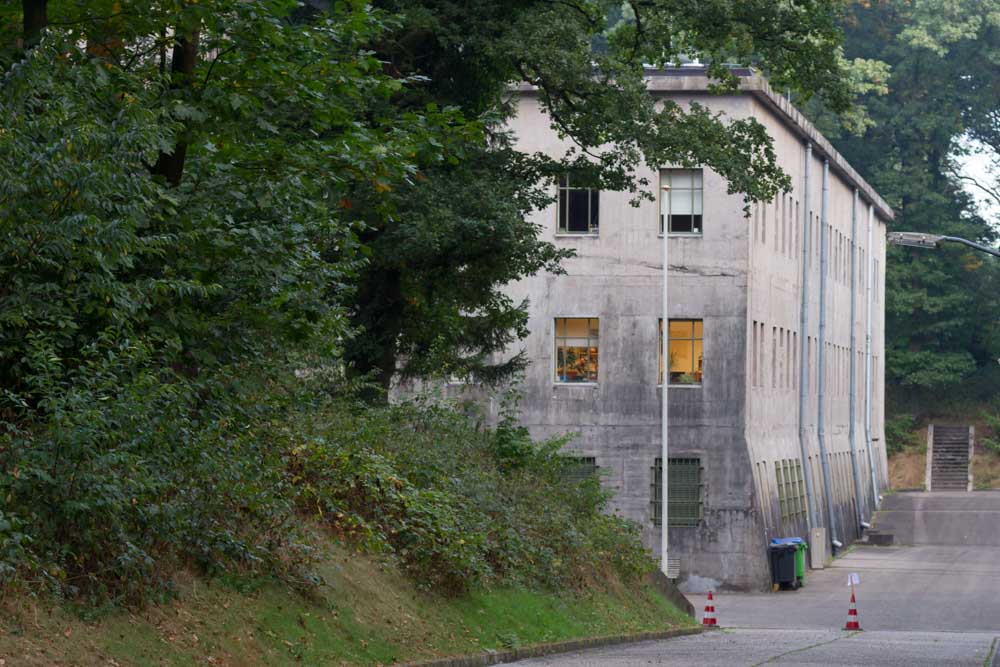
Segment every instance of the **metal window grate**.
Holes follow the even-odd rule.
[[[563,476],[567,483],[575,485],[580,483],[596,475],[598,470],[595,457],[565,457],[569,460],[563,472]]]
[[[775,473],[782,521],[804,518],[806,513],[806,501],[802,466],[800,460],[787,460],[775,461]]]
[[[700,525],[703,515],[703,489],[701,464],[699,458],[669,458],[668,462],[669,486],[668,490],[669,512],[668,525],[672,527],[688,527]],[[662,473],[661,458],[656,458],[651,473],[651,514],[654,525],[662,525]]]

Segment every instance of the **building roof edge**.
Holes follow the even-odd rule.
[[[741,78],[741,89],[745,90],[766,107],[788,127],[803,139],[813,144],[815,153],[830,161],[830,167],[852,186],[857,188],[862,198],[873,205],[879,217],[885,221],[894,220],[894,211],[877,192],[850,164],[832,145],[829,141],[786,97],[776,94],[762,75],[755,73],[750,76]]]
[[[739,90],[748,94],[758,101],[787,127],[802,139],[813,144],[814,154],[829,161],[831,169],[859,192],[860,196],[874,207],[878,218],[884,221],[894,220],[894,211],[877,192],[849,163],[808,119],[785,97],[775,93],[763,75],[749,68],[733,68],[739,79]],[[646,69],[647,88],[654,94],[689,93],[709,92],[712,82],[707,75],[707,67],[687,65],[681,67],[661,69]],[[514,85],[513,90],[520,94],[531,94],[537,92],[536,87],[526,83]]]

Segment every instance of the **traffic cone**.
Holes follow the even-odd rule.
[[[715,627],[717,625],[717,621],[715,611],[713,593],[709,591],[704,611],[703,620],[703,626]]]
[[[844,630],[853,631],[860,631],[861,629],[859,623],[854,590],[852,589],[850,604],[847,619]]]

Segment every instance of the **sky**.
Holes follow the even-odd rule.
[[[964,155],[956,155],[956,161],[960,167],[959,171],[964,176],[970,177],[995,190],[1000,189],[1000,175],[996,171],[1000,163],[1000,157],[981,144],[964,139],[959,145],[968,152]],[[987,220],[991,221],[996,228],[1000,229],[1000,202],[988,196],[972,184],[966,183],[965,188],[976,201],[978,205],[980,214]]]

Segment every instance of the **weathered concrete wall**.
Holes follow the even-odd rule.
[[[788,117],[779,100],[758,80],[749,94],[707,96],[698,77],[679,77],[651,82],[651,89],[683,104],[693,99],[732,118],[754,116],[770,129],[780,164],[792,178],[793,191],[744,215],[742,197],[727,194],[724,179],[705,168],[703,235],[670,235],[670,317],[704,321],[704,378],[701,385],[670,387],[670,457],[699,457],[703,470],[703,520],[698,527],[670,528],[671,554],[680,556],[682,576],[690,589],[718,586],[757,590],[769,585],[765,540],[778,535],[807,535],[805,513],[781,513],[774,461],[798,461],[798,349],[803,211],[804,135],[826,151],[833,150],[796,112]],[[614,492],[610,510],[639,521],[647,547],[658,554],[661,530],[651,520],[651,490],[654,460],[660,455],[660,390],[657,379],[662,269],[658,201],[631,206],[627,193],[601,192],[598,235],[558,235],[555,205],[533,216],[545,238],[578,254],[564,263],[566,275],[540,275],[508,287],[512,298],[529,300],[529,335],[522,346],[531,362],[524,380],[520,417],[537,439],[574,432],[567,452],[596,458],[604,486]],[[827,434],[838,537],[846,543],[856,535],[853,482],[847,434],[849,346],[851,202],[855,186],[887,216],[892,212],[838,155],[827,154],[833,164],[830,181],[830,269],[827,306]],[[599,318],[599,372],[593,384],[563,384],[555,377],[554,320],[559,317]],[[521,148],[560,157],[570,147],[554,133],[531,91],[523,91],[512,127]],[[867,489],[868,460],[864,436],[865,284],[861,281],[855,322],[858,344],[856,423],[859,461]],[[814,339],[818,328],[819,232],[823,153],[815,154],[811,190],[814,232],[810,326],[805,335]],[[816,346],[805,362],[810,364],[808,468],[812,471],[821,526],[827,524],[816,432]],[[886,474],[881,417],[883,272],[880,267],[873,342],[877,359],[874,434],[879,440],[880,477]],[[867,259],[867,200],[860,206],[857,240]],[[878,222],[874,255],[884,268],[885,225]],[[659,172],[646,168],[635,175],[657,185]]]
[[[755,116],[770,130],[782,168],[792,177],[793,189],[775,201],[755,207],[751,229],[748,334],[750,368],[747,435],[768,536],[807,535],[804,516],[788,510],[782,515],[774,462],[801,459],[798,435],[799,350],[802,268],[802,246],[805,236],[805,143],[767,106],[755,100]],[[826,302],[826,441],[829,458],[836,538],[847,544],[858,536],[849,439],[850,390],[850,337],[853,324],[857,343],[855,394],[855,428],[863,490],[868,488],[870,476],[865,433],[865,339],[867,331],[867,265],[873,254],[868,248],[868,202],[861,198],[857,212],[858,274],[855,322],[850,321],[851,259],[853,186],[832,170],[829,178],[827,295]],[[810,192],[811,217],[809,327],[805,335],[812,345],[804,360],[809,368],[808,407],[805,419],[808,430],[808,466],[812,473],[818,524],[829,527],[817,435],[818,399],[818,353],[821,211],[823,155],[816,151],[812,158]],[[885,223],[876,218],[874,233],[874,258],[879,268],[873,284],[876,296],[873,311],[874,398],[873,427],[880,478],[885,476],[882,399],[884,278]],[[862,500],[864,516],[871,517],[867,493]]]
[[[529,337],[523,344],[532,362],[525,379],[521,418],[537,438],[576,431],[568,449],[581,455],[596,457],[606,487],[614,491],[611,510],[640,521],[645,543],[658,554],[659,529],[650,519],[653,463],[660,454],[660,390],[657,386],[658,358],[658,322],[661,311],[661,245],[658,202],[645,202],[632,208],[627,193],[601,192],[599,236],[557,236],[555,206],[538,213],[534,220],[555,244],[576,249],[578,256],[563,263],[567,275],[534,277],[510,288],[512,297],[530,299]],[[704,378],[701,385],[670,387],[670,457],[699,457],[704,471],[704,520],[699,527],[671,528],[671,553],[681,557],[683,574],[738,588],[760,588],[768,584],[763,539],[744,432],[746,379],[745,340],[748,230],[741,197],[726,195],[726,183],[717,174],[704,170],[704,234],[699,237],[670,235],[670,317],[704,320]],[[596,317],[600,319],[600,364],[597,384],[583,386],[555,382],[553,330],[555,317]],[[522,146],[559,156],[566,147],[554,136],[532,97],[525,97],[513,126]],[[701,101],[736,118],[752,110],[747,96],[703,97]],[[636,174],[657,184],[658,172]]]

